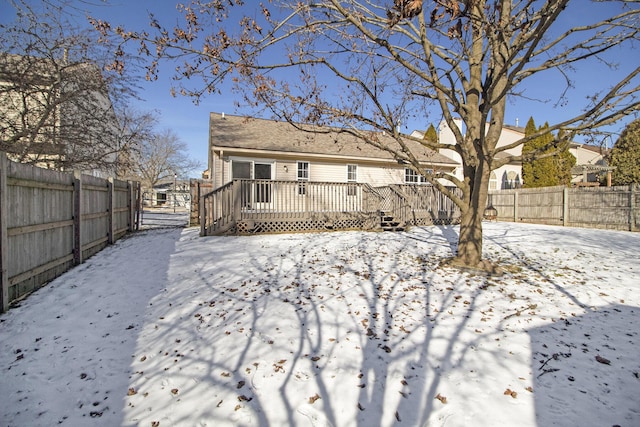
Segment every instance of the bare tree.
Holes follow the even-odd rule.
[[[151,135],[149,138],[142,141],[134,161],[136,174],[142,179],[142,183],[148,188],[152,188],[162,181],[168,178],[188,176],[189,172],[199,167],[199,163],[191,159],[187,154],[187,146],[172,130],[168,129],[159,133]]]
[[[158,118],[155,112],[148,112],[140,111],[128,105],[125,105],[115,110],[118,120],[118,134],[115,136],[117,140],[117,156],[114,160],[114,177],[122,179],[138,180],[141,178],[139,174],[140,169],[139,164],[143,148],[156,138],[156,127],[158,124]]]
[[[43,2],[38,8],[23,0],[12,0],[18,16],[14,22],[0,25],[0,149],[9,153],[14,160],[62,170],[69,169],[98,170],[108,174],[114,170],[119,151],[126,147],[119,138],[122,130],[116,112],[134,93],[134,87],[127,75],[111,68],[111,47],[98,42],[98,34],[89,28],[81,29],[74,26],[65,17],[66,2]]]
[[[366,0],[271,1],[255,9],[239,8],[244,2],[237,0],[196,1],[181,7],[185,24],[166,29],[152,15],[150,31],[138,33],[112,27],[106,22],[94,20],[95,27],[104,35],[117,34],[123,42],[137,42],[141,52],[149,56],[148,73],[153,78],[162,59],[177,60],[177,92],[196,97],[220,90],[223,79],[230,75],[250,106],[268,108],[274,115],[292,122],[332,125],[394,155],[420,172],[422,166],[406,144],[411,137],[400,133],[398,125],[413,116],[423,122],[430,109],[436,109],[456,136],[454,149],[462,159],[464,179],[443,173],[425,174],[425,178],[455,202],[462,211],[458,248],[453,264],[490,270],[494,268],[482,259],[482,218],[487,201],[490,172],[508,162],[556,154],[547,147],[528,153],[525,159],[507,152],[540,135],[535,133],[506,146],[498,146],[510,97],[522,95],[524,84],[535,78],[562,79],[569,89],[573,71],[599,60],[613,67],[609,54],[618,47],[633,51],[640,29],[637,1],[593,2],[593,7],[607,3],[611,7],[600,8],[596,20],[563,19],[572,10],[568,0],[525,1],[489,0],[376,1]],[[560,150],[577,135],[590,132],[638,111],[639,66],[613,81],[593,81],[593,93],[577,116],[550,125],[545,131],[563,134],[549,143]],[[433,151],[451,147],[430,139],[414,139]],[[394,144],[381,144],[377,136],[382,131],[394,136]],[[462,190],[458,193],[446,188],[447,181]],[[454,121],[458,117],[464,122],[461,130]]]

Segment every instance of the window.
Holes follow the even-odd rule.
[[[496,171],[492,171],[490,175],[489,186],[489,190],[496,190],[498,182],[496,173],[494,172]]]
[[[298,185],[298,195],[306,195],[306,181],[309,181],[309,162],[298,161],[297,164],[297,180],[300,181]]]
[[[297,163],[297,179],[299,180],[303,180],[308,181],[309,179],[309,162],[304,162],[300,161],[298,162]]]
[[[349,164],[351,165],[347,165],[347,182],[352,183],[358,182],[357,181],[357,165]],[[353,185],[349,185],[347,188],[347,195],[349,196],[353,196],[357,195],[357,186]]]
[[[355,165],[349,164],[351,165],[347,165],[347,181],[350,182],[357,182],[357,165]]]
[[[416,171],[410,168],[405,168],[405,184],[425,184],[427,181],[423,175],[419,175]],[[432,174],[434,170],[430,169],[426,169],[425,172],[428,174]]]
[[[167,203],[167,194],[163,192],[164,193],[159,193],[156,193],[156,204],[159,205],[163,205]]]

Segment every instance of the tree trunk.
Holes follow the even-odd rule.
[[[484,160],[480,160],[478,166],[474,170],[473,177],[469,177],[471,183],[466,208],[462,211],[460,226],[460,230],[457,253],[452,263],[457,266],[474,269],[494,271],[494,269],[489,262],[485,262],[482,258],[483,238],[482,220],[488,197],[488,187],[491,170],[488,163]]]

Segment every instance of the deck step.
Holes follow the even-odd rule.
[[[394,216],[384,211],[380,211],[380,226],[383,231],[398,232],[405,231],[405,226],[400,224],[402,223],[396,220]]]

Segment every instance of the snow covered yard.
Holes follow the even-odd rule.
[[[463,426],[640,425],[640,234],[506,223],[486,223],[485,228],[485,256],[506,266],[505,276],[485,278],[440,266],[440,261],[451,254],[458,236],[456,227],[422,227],[406,233],[375,233],[355,232],[199,238],[195,229],[148,230],[118,242],[45,287],[0,318],[0,418],[2,426],[132,426],[281,426],[357,426],[392,425]]]

